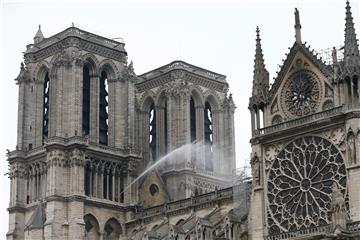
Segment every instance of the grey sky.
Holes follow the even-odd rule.
[[[316,50],[342,45],[344,41],[345,11],[345,0],[298,0],[276,1],[264,0],[242,1],[154,1],[84,1],[6,1],[0,0],[0,16],[1,22],[0,43],[0,75],[1,79],[0,110],[1,118],[0,157],[1,195],[0,202],[0,239],[4,239],[8,226],[8,215],[6,210],[9,200],[9,182],[4,175],[8,170],[4,149],[14,150],[16,143],[17,100],[17,88],[14,79],[18,74],[23,52],[27,44],[32,43],[39,24],[41,24],[43,34],[48,37],[70,26],[72,22],[79,28],[111,38],[122,37],[130,60],[133,60],[136,74],[140,74],[161,66],[175,60],[181,60],[226,75],[237,107],[235,117],[237,165],[242,167],[250,156],[250,117],[247,106],[251,91],[253,64],[255,49],[255,27],[260,26],[263,50],[266,66],[270,73],[271,81],[289,48],[294,42],[294,7],[299,8],[302,27],[302,39],[307,42]],[[360,34],[359,0],[352,0],[351,4],[357,34]]]

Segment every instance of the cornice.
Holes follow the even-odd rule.
[[[138,91],[139,92],[143,92],[152,89],[156,87],[162,86],[167,83],[175,81],[176,79],[174,75],[180,75],[182,80],[211,89],[215,90],[219,92],[225,92],[228,88],[228,83],[224,81],[225,82],[215,80],[208,78],[202,76],[188,71],[183,69],[178,69],[174,70],[171,70],[168,72],[149,79],[143,81],[136,84],[135,85]]]
[[[127,63],[127,53],[123,50],[119,50],[102,45],[98,43],[92,42],[89,40],[85,40],[79,37],[75,36],[68,36],[61,40],[55,41],[47,46],[41,47],[43,46],[33,46],[33,50],[29,51],[29,50],[24,53],[25,62],[26,64],[41,61],[62,51],[67,48],[71,47],[75,47],[79,49],[99,55],[109,59],[112,59],[117,61]]]

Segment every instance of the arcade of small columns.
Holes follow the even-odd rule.
[[[46,160],[35,160],[32,164],[17,163],[12,166],[9,175],[11,186],[10,206],[14,206],[18,203],[23,204],[29,204],[44,200],[46,196],[59,195],[85,195],[91,198],[106,199],[114,202],[123,203],[135,202],[137,199],[137,185],[133,183],[133,186],[127,187],[134,180],[136,172],[135,159],[120,161],[113,161],[88,157],[85,160],[80,154],[80,157],[69,157],[59,151],[51,151]],[[53,153],[57,156],[52,157]],[[127,161],[132,162],[130,165]]]
[[[111,161],[107,161],[92,159],[85,163],[85,195],[90,196],[88,197],[102,198],[121,203],[125,202],[124,201],[124,182],[126,174],[125,169],[118,163]]]
[[[15,206],[17,202],[22,203],[30,204],[37,201],[45,198],[47,190],[47,165],[43,162],[39,162],[27,166],[23,169],[12,169],[9,174],[11,188],[10,186],[11,193],[10,200],[10,206]],[[22,184],[23,180],[26,184]]]

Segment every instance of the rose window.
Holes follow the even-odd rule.
[[[291,115],[300,116],[306,115],[315,112],[318,106],[320,93],[319,84],[315,75],[310,72],[306,71],[300,71],[291,76],[285,84],[283,92],[283,99],[285,108]]]
[[[329,217],[328,213],[331,206],[332,182],[336,182],[343,195],[346,199],[346,169],[341,155],[337,148],[327,140],[316,136],[307,136],[309,137],[300,138],[287,145],[278,155],[274,161],[268,175],[268,214],[269,234],[275,234],[283,232],[294,231],[317,226],[325,225],[329,224]]]

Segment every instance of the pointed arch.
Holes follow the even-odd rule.
[[[37,64],[33,72],[33,74],[32,79],[36,81],[42,82],[43,80],[44,74],[45,72],[49,72],[50,74],[50,64],[46,61],[41,61],[41,62]]]
[[[156,104],[156,98],[154,92],[150,90],[141,98],[140,106],[140,110],[143,111],[148,111],[150,108],[151,104]]]
[[[99,68],[100,64],[99,61],[96,56],[90,53],[88,53],[81,56],[81,58],[85,67],[85,65],[89,67],[90,73],[92,75],[93,75],[97,76],[99,73]]]
[[[120,236],[123,232],[121,225],[119,222],[119,221],[112,217],[105,223],[103,233],[104,231],[104,240],[118,240]]]
[[[118,68],[112,60],[106,59],[102,61],[101,61],[99,65],[99,69],[100,75],[102,71],[105,71],[109,79],[112,80],[118,79],[120,74]]]
[[[95,216],[89,213],[90,214],[86,214],[83,219],[84,219],[85,227],[85,239],[88,240],[98,240],[100,239],[100,235],[99,233],[100,229],[98,220],[95,217]]]
[[[193,99],[195,104],[195,107],[199,106],[203,106],[204,104],[204,97],[203,97],[204,95],[202,91],[198,88],[193,86],[190,90],[190,95]]]
[[[211,91],[207,91],[205,94],[205,98],[204,96],[205,102],[204,100],[205,104],[207,101],[210,105],[213,111],[214,110],[219,110],[220,108],[220,102],[221,102],[219,98],[216,93],[215,93]]]

